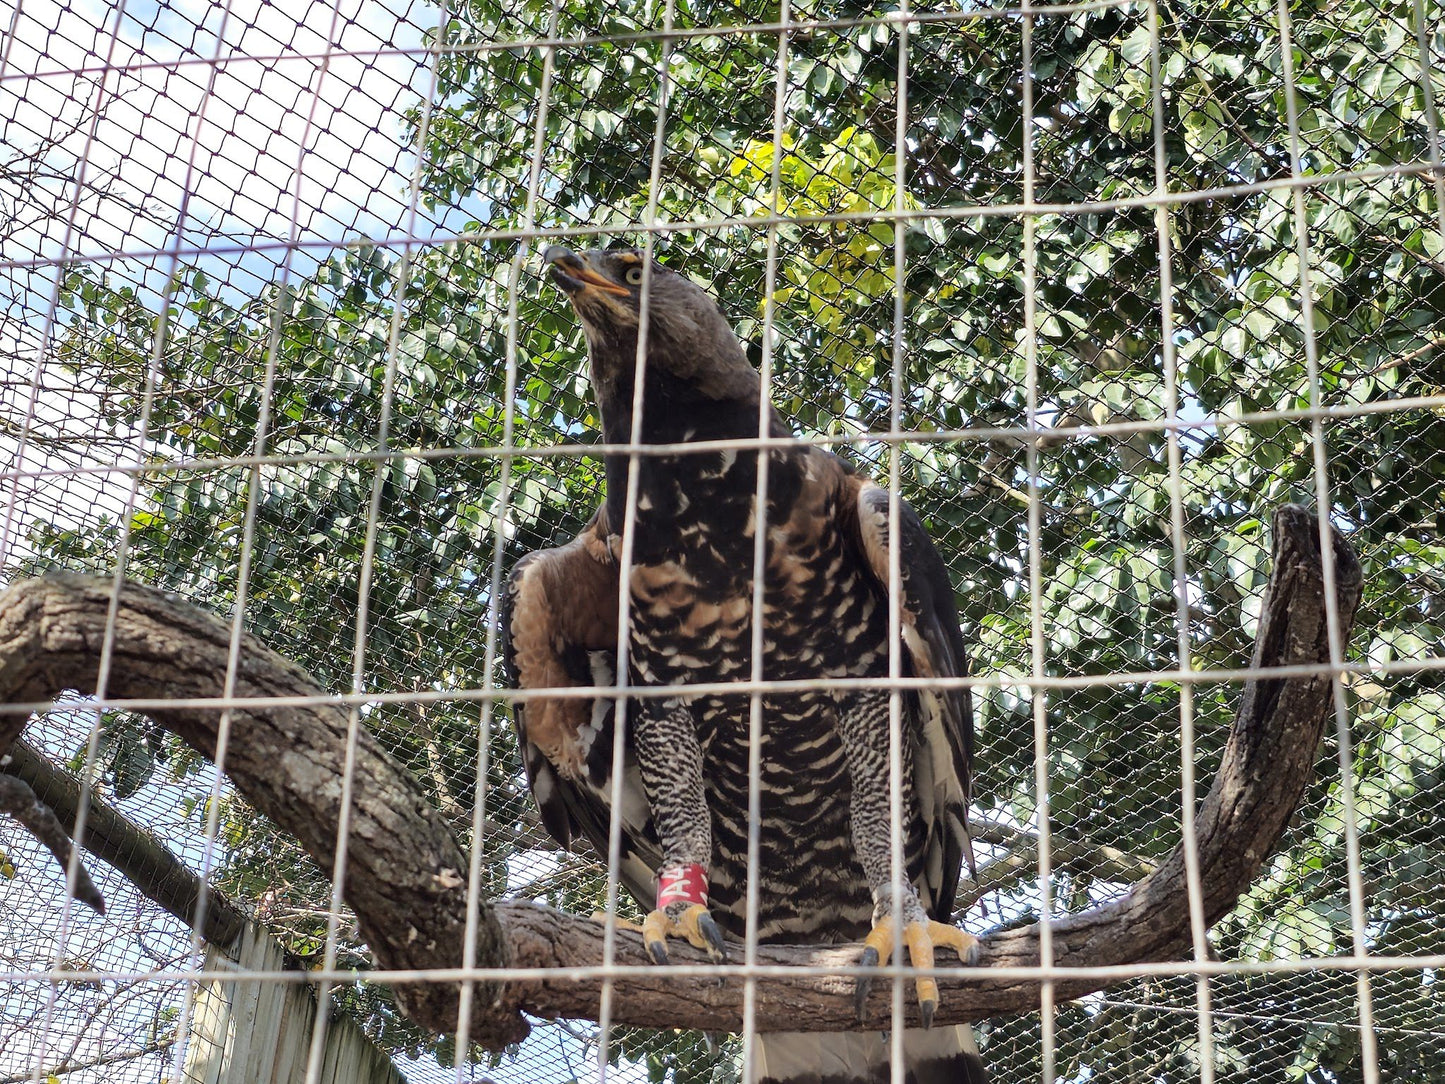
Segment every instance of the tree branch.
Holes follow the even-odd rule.
[[[34,792],[23,780],[11,775],[0,774],[0,812],[8,813],[23,826],[50,851],[62,868],[68,870],[72,854],[71,841],[58,817]],[[75,898],[85,903],[101,914],[106,913],[102,895],[83,866],[78,864],[73,892]]]
[[[345,895],[379,964],[388,969],[458,966],[466,917],[465,860],[439,815],[426,804],[408,775],[364,729],[358,733]],[[1226,914],[1277,842],[1309,778],[1331,701],[1332,678],[1325,673],[1283,679],[1263,675],[1248,683],[1216,778],[1195,825],[1207,922]],[[251,802],[299,840],[324,869],[333,861],[348,713],[342,705],[234,709],[227,772]],[[103,637],[111,581],[60,576],[16,585],[0,599],[0,703],[39,702],[69,688],[90,690]],[[109,698],[218,697],[224,676],[228,625],[207,613],[146,588],[128,584],[120,597]],[[1190,931],[1183,853],[1178,849],[1122,898],[1053,923],[1054,960],[1061,967],[1090,967],[1166,959],[1188,950]],[[1330,659],[1317,520],[1302,508],[1287,505],[1275,515],[1274,567],[1252,665],[1257,668],[1327,663]],[[530,904],[480,902],[479,966],[567,969],[601,964],[603,930],[596,922]],[[744,979],[733,974],[707,984],[694,977],[648,973],[613,979],[612,1019],[617,1023],[733,1031],[740,1028]],[[516,1040],[527,1031],[521,1015],[597,1018],[601,980],[545,972],[532,980],[486,985],[474,1002],[473,1035],[488,1046]],[[1038,981],[989,978],[990,967],[1038,965],[1039,929],[1035,925],[986,937],[980,967],[944,977],[938,1024],[1034,1008],[1040,998]],[[760,978],[756,1017],[762,1029],[856,1029],[851,975]],[[243,647],[236,691],[240,697],[316,695],[317,689],[299,669],[249,637]],[[399,985],[397,1000],[417,1024],[441,1032],[455,1027],[459,990],[451,983]],[[207,756],[213,752],[218,709],[177,707],[149,713]],[[857,963],[858,946],[763,946],[760,964],[841,966]],[[1342,536],[1332,536],[1338,610],[1344,632],[1349,630],[1362,590],[1359,565]],[[640,937],[619,931],[616,963],[646,966]],[[867,1007],[870,1024],[885,1025],[890,984],[880,983]],[[1057,981],[1057,997],[1078,997],[1107,984],[1099,979]],[[17,736],[25,717],[0,713],[0,752]],[[679,963],[703,963],[704,955],[681,944],[669,947]]]
[[[202,879],[171,852],[164,842],[92,792],[86,822],[85,849],[105,860],[141,889],[145,895],[191,927]],[[62,825],[75,825],[80,807],[81,784],[74,776],[55,767],[37,750],[19,738],[10,747],[7,760],[0,763],[5,772],[31,786],[37,798],[54,811]],[[245,917],[241,910],[211,887],[202,935],[208,942],[223,947],[232,943],[242,932]]]
[[[1009,847],[1005,854],[980,864],[976,877],[961,885],[954,907],[955,914],[966,911],[986,895],[1036,873],[1038,868],[1038,833],[1032,830],[1016,828],[990,821],[970,818],[970,835],[974,842]],[[1051,841],[1051,857],[1054,870],[1065,870],[1116,883],[1130,883],[1141,879],[1154,871],[1155,863],[1145,858],[1108,846],[1061,838],[1056,834]]]
[[[175,1038],[167,1038],[141,1047],[96,1057],[85,1061],[73,1062],[68,1060],[46,1071],[42,1079],[46,1079],[72,1073],[115,1065],[167,1051],[175,1045]],[[31,1070],[17,1075],[8,1075],[0,1079],[0,1084],[28,1084],[36,1079]]]

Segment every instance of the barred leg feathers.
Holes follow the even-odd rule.
[[[848,1033],[765,1033],[759,1036],[758,1069],[760,1084],[888,1084],[891,1080],[891,1038],[886,1032],[868,1031]],[[987,1084],[987,1075],[970,1027],[963,1025],[926,1030],[910,1029],[904,1035],[905,1081],[909,1084]]]
[[[680,936],[707,952],[713,963],[725,962],[726,954],[722,934],[708,910],[707,863],[712,852],[711,820],[705,800],[702,773],[703,758],[691,709],[679,701],[645,704],[636,723],[635,741],[641,773],[663,848],[665,865],[658,872],[657,905],[642,924],[646,949],[653,962],[664,965],[670,962],[665,943],[667,936]]]

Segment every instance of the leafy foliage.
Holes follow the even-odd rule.
[[[793,18],[851,20],[790,35],[781,140],[772,140],[776,35],[754,31],[686,36],[672,45],[658,219],[719,224],[658,234],[659,257],[708,285],[761,361],[766,256],[777,245],[771,371],[776,399],[801,433],[849,438],[846,454],[881,468],[895,358],[902,364],[902,425],[925,436],[900,447],[905,490],[949,558],[978,674],[1030,675],[1029,546],[1039,553],[1048,675],[1122,675],[1246,666],[1267,568],[1266,510],[1283,499],[1315,500],[1314,439],[1324,450],[1331,513],[1366,559],[1366,595],[1350,657],[1399,668],[1351,683],[1352,776],[1366,893],[1362,949],[1382,955],[1440,952],[1442,683],[1429,667],[1445,647],[1444,420],[1433,400],[1445,384],[1445,278],[1439,185],[1419,170],[1429,138],[1412,4],[1382,0],[1290,3],[1303,174],[1343,176],[1304,188],[1300,214],[1288,178],[1291,152],[1275,3],[1162,3],[1159,30],[1164,177],[1156,175],[1150,28],[1143,10],[1089,10],[1035,18],[1032,129],[1019,108],[1019,21],[980,17],[911,27],[905,145],[897,146],[899,35],[871,4],[795,4]],[[478,238],[410,252],[360,244],[331,256],[312,274],[248,297],[193,270],[174,281],[149,424],[156,462],[130,525],[128,570],[222,609],[233,605],[248,547],[247,623],[336,689],[350,687],[361,563],[369,525],[375,529],[363,687],[420,694],[490,686],[485,647],[492,567],[577,530],[599,497],[598,462],[584,455],[498,456],[510,423],[518,449],[550,448],[597,437],[575,325],[559,299],[525,272],[513,292],[515,245],[495,232],[578,225],[624,236],[644,219],[657,117],[660,8],[561,4],[470,0],[446,24],[435,111],[407,115],[405,137],[424,141],[423,197],[429,207],[465,206]],[[1049,693],[1050,824],[1058,836],[1158,860],[1178,841],[1180,683],[1129,678]],[[469,834],[481,719],[486,726],[484,892],[520,891],[588,912],[605,893],[595,864],[547,851],[524,791],[509,724],[471,700],[376,705],[365,719]],[[1361,1071],[1351,975],[1301,972],[1216,981],[1216,1080],[1357,1081]],[[1214,939],[1225,958],[1273,961],[1351,952],[1341,783],[1332,746],[1286,846]],[[1198,1074],[1192,983],[1140,982],[1061,1011],[1059,1041],[1070,1079],[1176,1081]],[[106,427],[134,428],[160,317],[115,275],[77,268],[66,276],[58,360],[100,383]],[[272,902],[297,945],[314,944],[323,881],[305,860],[235,806],[227,809],[227,887]],[[980,810],[1024,826],[1037,820],[1030,702],[1014,683],[980,695]],[[1441,1015],[1423,973],[1403,969],[1371,979],[1389,1080],[1424,1080],[1440,1054]],[[107,567],[117,544],[116,523],[67,530],[36,522],[31,541],[46,563]],[[137,724],[116,716],[105,729],[106,776],[117,793],[144,785],[158,750]],[[622,1041],[624,1055],[699,1081],[731,1064],[693,1036]],[[999,1080],[1037,1075],[1038,1020],[995,1020],[984,1034]],[[1201,682],[1190,699],[1206,779],[1226,735],[1236,687]],[[525,217],[545,50],[507,41],[586,38],[555,52],[534,223]],[[676,26],[725,27],[776,19],[767,4],[680,0]],[[1168,339],[1162,318],[1159,220],[1140,198],[1167,190],[1213,195],[1172,204],[1163,219],[1172,277]],[[1185,582],[1175,582],[1167,419],[1197,424],[1177,432]],[[1026,316],[1024,139],[1034,159],[1034,324]],[[1064,867],[1057,898],[1081,907],[1124,888]],[[396,1049],[421,1050],[381,995],[364,1016]],[[1023,884],[996,897],[1005,919],[1028,913]],[[1179,597],[1188,597],[1188,660],[1179,658]],[[1031,454],[1042,522],[1028,530]],[[1424,5],[1440,69],[1440,8]],[[1031,358],[1039,432],[1027,433]],[[907,326],[893,327],[896,289],[907,296]],[[906,244],[906,276],[895,282],[893,250]],[[895,223],[890,211],[940,212]]]

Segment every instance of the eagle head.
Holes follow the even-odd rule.
[[[691,280],[652,261],[648,296],[647,371],[666,374],[707,398],[733,398],[757,385],[757,375],[747,360],[744,349],[714,300]],[[541,256],[555,284],[567,295],[583,326],[588,343],[594,385],[601,393],[608,389],[633,385],[646,258],[638,249],[588,250],[580,254],[561,246],[549,246]]]

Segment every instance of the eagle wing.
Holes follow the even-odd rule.
[[[928,908],[938,921],[949,922],[964,858],[974,873],[976,864],[966,821],[972,790],[973,719],[970,691],[965,687],[952,686],[918,691],[913,739],[914,788],[927,835],[923,876]],[[904,501],[899,501],[902,644],[911,676],[942,680],[967,676],[965,648],[952,589],[946,567],[916,512]],[[889,492],[873,483],[849,474],[838,507],[846,536],[854,539],[883,598],[888,598],[890,537]]]
[[[562,547],[534,551],[519,561],[510,578],[503,608],[503,660],[508,683],[523,691],[610,685],[614,682],[619,577],[603,510],[599,509],[579,535]],[[516,701],[514,711],[519,746],[528,781],[548,832],[566,848],[578,837],[587,839],[601,856],[607,854],[611,802],[615,705],[613,697],[536,697]],[[939,921],[949,921],[964,858],[975,867],[967,826],[973,740],[971,699],[967,688],[924,689],[909,698],[915,791],[926,835],[923,881],[926,905]],[[967,676],[964,644],[947,570],[915,511],[900,500],[901,619],[907,670],[912,676],[947,679]],[[623,751],[621,880],[644,907],[650,906],[654,874],[663,858],[631,744]],[[843,536],[853,541],[881,597],[887,598],[890,537],[887,490],[847,473],[837,508]]]
[[[523,691],[612,686],[615,682],[619,572],[609,539],[604,509],[599,510],[578,535],[564,546],[531,552],[517,563],[507,585],[502,610],[503,668],[509,686]],[[545,829],[566,849],[578,838],[587,839],[605,860],[609,849],[616,701],[614,697],[535,697],[514,701],[514,721],[521,759]],[[622,844],[621,881],[646,909],[651,907],[654,872],[661,863],[661,854],[636,759],[629,744],[625,752],[621,796]]]

